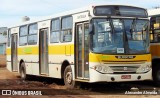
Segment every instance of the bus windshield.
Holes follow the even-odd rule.
[[[93,19],[94,29],[94,31],[92,35],[91,34],[92,41],[91,48],[92,46],[92,51],[97,53],[116,54],[137,54],[148,53],[149,45],[149,33],[148,28],[149,22],[148,20],[132,19],[106,19],[102,18],[104,19]]]

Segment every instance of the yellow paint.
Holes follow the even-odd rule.
[[[97,54],[90,53],[89,56],[89,61],[92,62],[97,62],[110,61],[114,62],[115,60],[115,62],[120,61],[127,61],[125,62],[130,61],[142,61],[151,62],[151,55],[150,54],[138,55],[134,55],[132,56],[137,56],[133,59],[117,59],[115,56],[117,55],[111,55]],[[124,56],[126,56],[125,54]]]
[[[39,48],[36,46],[32,47],[34,46],[31,47],[27,46],[29,47],[25,46],[27,47],[19,47],[18,50],[18,55],[38,55],[39,53]],[[6,49],[7,55],[11,55],[11,48],[8,48]]]
[[[110,61],[114,62],[115,60],[115,62],[120,61],[142,61],[151,62],[151,56],[150,54],[138,55],[134,55],[132,56],[137,56],[133,59],[118,59],[114,56],[116,55],[109,55],[99,54],[89,53],[89,62],[97,62]],[[48,53],[50,54],[48,55],[67,55],[69,54],[74,55],[74,44],[69,44],[67,45],[50,45],[48,49],[49,49]],[[38,46],[30,47],[32,46],[28,47],[30,46],[26,47],[22,47],[18,48],[18,55],[37,55],[39,54],[39,50]],[[7,55],[10,55],[11,53],[11,49],[9,48],[7,48]],[[159,54],[160,56],[160,53]]]
[[[68,55],[70,54],[71,55],[75,54],[74,53],[74,45],[73,44],[69,44],[67,45],[55,45],[49,46],[48,51],[49,55],[53,55],[51,54],[58,55],[63,55],[61,54],[66,55],[64,54]],[[18,55],[38,55],[39,53],[39,47],[37,46],[31,46],[33,47],[29,46],[25,46],[27,47],[19,47],[18,50]],[[11,48],[7,48],[6,53],[7,51],[7,55],[11,55]]]
[[[160,28],[160,27],[159,23],[155,23],[157,24],[154,24],[154,29]]]
[[[65,54],[67,55],[71,55],[71,47],[72,46],[68,45],[66,46],[65,47]]]
[[[82,59],[86,58],[84,56],[84,48],[82,48]]]
[[[6,54],[9,55],[11,55],[11,48],[7,48],[6,50]]]
[[[73,44],[69,44],[67,45],[57,45],[49,46],[49,54],[50,54],[53,55],[51,54],[62,55],[69,54],[73,55],[74,53],[74,45]]]
[[[153,34],[150,34],[150,40],[153,41]]]
[[[18,55],[35,55],[39,54],[39,48],[35,46],[36,47],[30,47],[18,48]],[[32,50],[30,51],[26,51],[27,49]]]

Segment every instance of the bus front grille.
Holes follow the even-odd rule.
[[[136,73],[137,69],[141,66],[110,66],[110,67],[113,71],[113,73]]]

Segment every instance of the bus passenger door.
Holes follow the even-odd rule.
[[[75,44],[76,54],[75,59],[76,57],[76,78],[79,79],[88,79],[89,77],[89,23],[85,22],[83,23],[78,23],[76,26],[76,40]]]
[[[17,72],[18,70],[18,63],[17,59],[18,61],[17,54],[17,38],[18,38],[17,34],[12,34],[11,37],[12,41],[11,39],[11,60],[12,70],[13,72]]]
[[[41,29],[39,35],[39,62],[40,68],[39,71],[40,69],[40,74],[43,75],[48,75],[49,74],[48,59],[48,29],[47,28],[45,29]]]

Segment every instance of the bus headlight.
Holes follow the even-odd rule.
[[[142,73],[147,72],[151,70],[151,66],[149,65],[142,65],[141,67],[137,69],[137,73]]]
[[[110,67],[103,65],[97,65],[91,68],[101,73],[105,73],[105,74],[109,73],[113,73],[112,69]]]
[[[100,72],[102,71],[102,66],[96,66],[96,68],[95,69]]]

